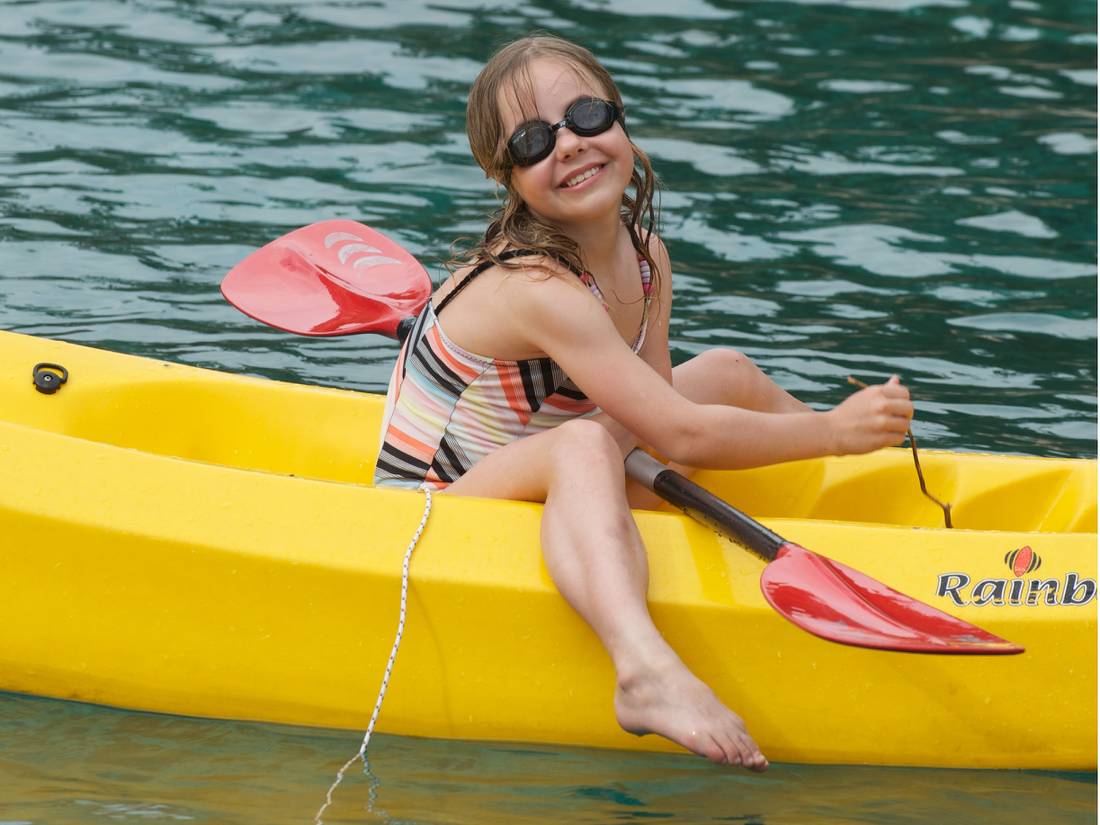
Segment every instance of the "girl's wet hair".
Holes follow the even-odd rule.
[[[536,59],[549,58],[558,61],[587,82],[594,81],[604,97],[623,107],[622,96],[610,75],[589,50],[552,35],[534,34],[501,47],[490,59],[471,87],[467,106],[466,129],[473,156],[483,171],[505,189],[501,205],[495,212],[483,237],[450,263],[451,268],[467,265],[473,260],[490,260],[505,268],[531,267],[531,259],[500,261],[498,254],[509,248],[535,249],[544,253],[545,259],[558,261],[579,272],[584,269],[577,244],[554,225],[534,215],[512,186],[512,165],[506,148],[507,138],[502,102],[508,100],[525,118],[538,119],[530,67]],[[648,156],[631,140],[635,164],[630,183],[623,196],[621,214],[635,250],[647,261],[657,286],[653,287],[658,295],[660,274],[647,240],[658,231],[658,209],[653,205],[658,186]]]

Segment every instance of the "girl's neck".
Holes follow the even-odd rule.
[[[606,268],[605,264],[617,256],[617,248],[625,230],[618,212],[609,215],[604,219],[587,221],[575,224],[558,224],[563,233],[577,243],[581,258],[587,267],[595,271]]]

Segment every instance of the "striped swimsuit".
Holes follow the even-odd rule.
[[[400,352],[389,385],[374,479],[376,485],[417,489],[425,485],[435,490],[445,488],[491,452],[522,437],[548,430],[566,421],[598,412],[598,407],[586,397],[553,360],[547,357],[512,361],[493,359],[466,351],[449,339],[439,323],[438,313],[470,281],[493,264],[481,262],[435,309],[429,301]],[[643,318],[631,350],[639,352],[644,342],[650,306],[651,274],[646,260],[638,259],[644,297]],[[607,304],[595,281],[587,272],[577,274],[607,309]],[[512,249],[498,257],[505,259],[533,252]]]

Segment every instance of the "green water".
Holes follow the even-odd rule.
[[[606,825],[617,822],[736,823],[740,825],[914,825],[925,822],[940,825],[1095,823],[1097,786],[1092,774],[776,765],[764,775],[731,772],[692,757],[517,745],[453,742],[380,736],[372,739],[370,773],[360,766],[346,774],[322,820],[326,823],[466,823],[516,825],[556,822]],[[118,820],[216,823],[220,825],[313,823],[341,764],[357,751],[359,738],[349,733],[158,716],[0,694],[0,823],[70,825]]]
[[[674,258],[676,297],[671,337],[676,362],[718,344],[744,350],[788,388],[820,408],[843,399],[849,373],[870,380],[901,373],[917,397],[916,435],[926,447],[1074,456],[1096,455],[1096,16],[1094,4],[1072,1],[869,0],[739,3],[723,0],[359,2],[33,0],[0,3],[0,328],[280,379],[380,390],[395,352],[392,343],[367,337],[309,341],[265,329],[223,304],[216,288],[223,273],[252,249],[292,228],[326,217],[354,217],[393,235],[436,272],[455,236],[480,231],[494,194],[468,156],[462,125],[465,90],[493,45],[538,27],[556,31],[594,48],[621,83],[631,128],[664,181],[664,234]],[[1095,822],[1096,777],[1040,773],[777,767],[763,778],[729,774],[694,759],[380,738],[371,752],[377,783],[353,770],[325,821],[458,822],[613,821],[638,818],[752,823]],[[193,721],[0,696],[0,823],[58,823],[145,819],[275,823],[311,821],[335,773],[359,742],[354,734]]]

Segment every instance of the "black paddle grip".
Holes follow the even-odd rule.
[[[682,510],[694,519],[709,526],[720,534],[740,544],[768,562],[775,560],[780,547],[787,543],[783,538],[713,494],[671,469],[664,469],[653,478],[653,490],[665,500]]]
[[[399,321],[396,328],[396,339],[399,343],[403,343],[411,332],[417,320],[417,316],[406,316]]]

